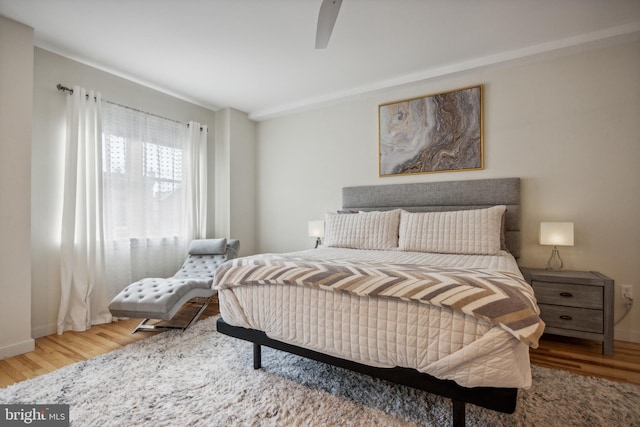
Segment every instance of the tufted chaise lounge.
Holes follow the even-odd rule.
[[[145,318],[132,333],[142,330],[175,329],[186,329],[194,323],[207,306],[210,298],[217,292],[211,288],[216,269],[223,263],[228,260],[236,257],[239,249],[239,241],[231,239],[200,239],[191,241],[188,251],[189,255],[180,270],[173,276],[169,278],[146,278],[131,284],[117,295],[110,303],[109,308],[113,316],[118,317]],[[202,305],[192,319],[185,325],[180,326],[166,325],[150,325],[146,323],[151,319],[171,320],[183,305],[194,298],[204,299]]]

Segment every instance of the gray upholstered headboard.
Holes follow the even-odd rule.
[[[520,178],[499,178],[477,180],[424,183],[397,184],[374,186],[344,187],[342,191],[342,206],[344,210],[360,210],[364,211],[379,210],[389,210],[399,208],[414,212],[443,211],[483,208],[498,205],[506,205],[505,229],[506,245],[508,249],[516,258],[520,256]]]

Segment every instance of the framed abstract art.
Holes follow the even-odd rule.
[[[483,104],[482,85],[476,86],[379,105],[379,176],[388,176],[484,169],[483,139]]]

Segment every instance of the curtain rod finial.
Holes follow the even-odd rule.
[[[68,88],[59,83],[58,83],[56,87],[59,91],[67,91],[71,94],[73,94],[73,89]]]

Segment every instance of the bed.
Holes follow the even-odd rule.
[[[225,263],[217,273],[214,287],[218,292],[221,316],[217,323],[218,332],[254,342],[254,368],[261,368],[260,352],[263,345],[293,353],[441,395],[453,399],[453,425],[465,425],[465,402],[502,412],[514,413],[518,389],[532,385],[528,349],[535,346],[544,329],[532,289],[523,279],[517,266],[520,242],[520,182],[518,178],[387,185],[343,188],[342,211],[327,214],[324,246],[320,248],[286,254],[265,254],[242,258]]]

